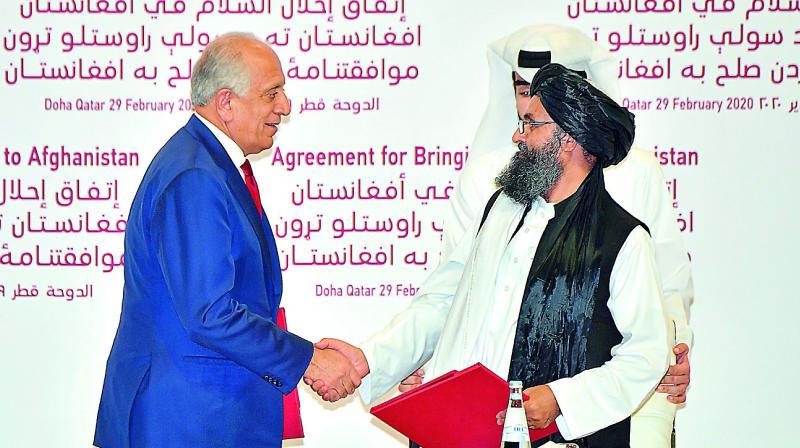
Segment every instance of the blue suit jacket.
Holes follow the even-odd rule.
[[[281,274],[274,237],[265,215],[260,217],[242,178],[219,142],[202,122],[194,116],[167,143],[153,159],[133,201],[125,237],[125,281],[120,323],[108,361],[96,427],[95,444],[104,447],[280,447],[282,434],[282,395],[295,388],[309,363],[314,348],[310,342],[278,328],[274,323],[282,291]]]

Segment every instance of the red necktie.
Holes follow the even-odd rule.
[[[253,200],[260,216],[262,213],[262,209],[259,190],[256,180],[253,174],[252,168],[249,160],[246,160],[241,166],[243,172],[246,185]]]

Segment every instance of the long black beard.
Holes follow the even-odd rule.
[[[548,192],[563,174],[563,167],[559,161],[558,156],[561,146],[561,136],[555,133],[552,138],[540,147],[531,150],[523,143],[518,143],[519,151],[515,153],[508,164],[497,177],[495,181],[511,199],[521,204],[527,205],[540,195],[545,198]]]

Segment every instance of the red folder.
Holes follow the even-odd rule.
[[[496,424],[496,414],[507,407],[509,392],[508,383],[481,364],[476,364],[461,371],[452,371],[397,397],[372,408],[369,412],[425,448],[443,448],[499,446],[502,435],[502,427]],[[546,428],[529,431],[532,442],[559,431],[557,426],[553,423]]]
[[[298,390],[296,387],[290,393],[283,395],[283,440],[303,438],[304,434],[300,412],[300,404]],[[276,324],[281,328],[285,330],[287,329],[285,309],[280,307],[277,314]]]

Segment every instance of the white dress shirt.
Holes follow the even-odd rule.
[[[194,115],[208,128],[221,144],[232,161],[243,180],[244,180],[244,173],[241,167],[247,159],[242,149],[229,137],[221,130],[205,118],[196,113]]]

